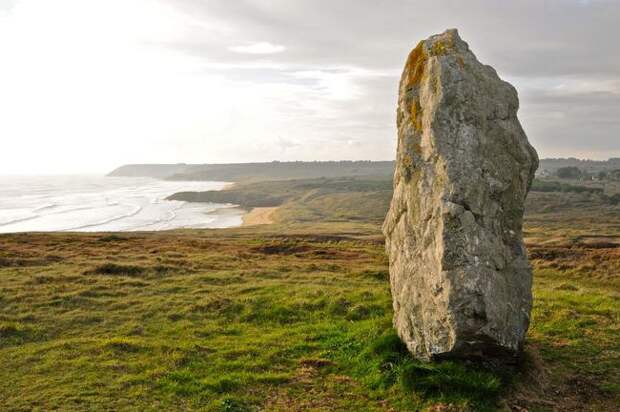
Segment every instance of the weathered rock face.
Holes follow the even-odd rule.
[[[519,353],[528,327],[532,302],[532,276],[522,239],[522,222],[525,200],[538,164],[538,157],[521,127],[516,115],[518,108],[517,92],[509,83],[502,81],[492,67],[481,64],[455,30],[449,30],[419,43],[409,56],[401,79],[397,114],[398,132],[398,150],[392,203],[383,227],[390,264],[390,278],[394,309],[394,324],[400,337],[415,356],[421,359],[452,357],[510,360]]]

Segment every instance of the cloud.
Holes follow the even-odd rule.
[[[284,137],[279,136],[276,142],[276,143],[281,149],[283,151],[301,146],[300,142],[294,139],[282,138]]]
[[[273,54],[280,53],[286,50],[286,47],[279,45],[275,45],[268,42],[261,42],[243,46],[233,46],[228,49],[236,53],[257,54]]]
[[[584,2],[577,0],[498,2],[490,0],[395,1],[378,4],[374,0],[299,1],[292,4],[286,0],[241,0],[232,4],[223,0],[213,0],[207,7],[198,0],[174,0],[176,7],[200,15],[216,15],[223,21],[234,21],[246,38],[287,39],[288,53],[270,56],[270,64],[281,66],[259,73],[248,69],[242,74],[232,71],[232,75],[256,83],[282,83],[302,85],[314,91],[312,100],[299,102],[294,106],[304,106],[326,135],[320,142],[335,147],[337,140],[326,136],[354,136],[369,158],[390,156],[398,79],[408,52],[420,39],[455,26],[482,62],[493,65],[502,77],[512,82],[522,97],[520,118],[531,140],[543,156],[564,154],[605,157],[620,154],[616,121],[620,116],[620,108],[608,94],[618,93],[617,74],[620,70],[620,47],[617,22],[620,18],[620,3],[607,0]],[[188,53],[232,64],[251,64],[254,56],[222,54],[210,48],[195,47]],[[358,73],[384,73],[382,77]],[[284,107],[282,115],[292,109]],[[306,150],[312,150],[312,145],[305,145]]]
[[[379,2],[375,0],[145,0],[100,2],[79,0],[0,0],[0,112],[4,114],[0,134],[12,146],[0,153],[0,171],[27,171],[34,162],[44,171],[104,171],[124,162],[218,162],[335,159],[392,159],[395,153],[395,112],[399,78],[408,53],[421,39],[455,26],[480,60],[495,67],[500,75],[516,86],[521,98],[520,120],[541,156],[620,156],[619,41],[620,2],[608,0],[590,1],[587,6],[578,0],[499,2],[495,0],[398,0]]]

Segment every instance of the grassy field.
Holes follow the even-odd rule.
[[[122,234],[17,234],[0,236],[0,410],[196,410],[219,411],[417,411],[616,411],[620,400],[620,209],[591,193],[534,192],[528,204],[526,239],[535,270],[535,306],[523,364],[518,371],[489,370],[461,362],[425,364],[412,360],[392,331],[387,263],[379,230],[386,190],[371,183],[341,184],[307,187],[282,201],[276,224],[250,228]]]
[[[232,203],[248,209],[256,207],[281,207],[279,221],[283,223],[297,224],[307,222],[364,222],[379,225],[385,217],[392,194],[392,180],[384,177],[362,177],[348,178],[297,179],[278,181],[248,182],[235,184],[227,190],[199,192],[183,192],[172,195],[168,199],[198,202]]]

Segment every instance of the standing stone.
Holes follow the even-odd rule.
[[[397,164],[394,179],[394,195],[383,228],[390,265],[390,277],[396,331],[414,356],[425,360],[445,358],[492,359],[510,362],[519,354],[528,328],[532,303],[532,276],[522,239],[524,202],[538,165],[538,159],[517,118],[518,98],[515,88],[500,78],[492,67],[481,64],[454,29],[421,41],[408,57],[400,83],[397,117],[398,133]]]

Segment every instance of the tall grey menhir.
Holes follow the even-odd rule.
[[[493,67],[481,64],[455,30],[449,30],[419,43],[410,54],[401,78],[397,113],[398,146],[393,199],[383,227],[390,264],[390,277],[396,331],[415,357],[427,360],[448,357],[494,359],[511,362],[520,353],[529,324],[532,301],[532,274],[522,237],[524,203],[538,165],[537,153],[529,143],[517,117],[518,99],[515,88],[499,78]]]

